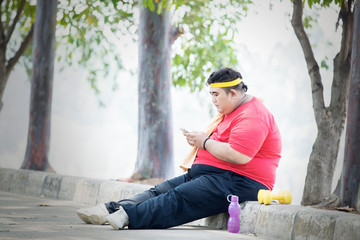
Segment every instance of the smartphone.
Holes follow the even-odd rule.
[[[181,131],[183,131],[183,133],[189,133],[189,131],[183,128],[180,128]]]

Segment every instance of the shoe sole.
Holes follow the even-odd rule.
[[[116,225],[109,221],[108,222],[115,230],[119,230],[122,228],[120,228]]]
[[[119,226],[115,223],[116,222],[111,220],[112,216],[108,215],[111,217],[107,217],[105,218],[106,222],[110,224],[115,230],[121,230],[125,227],[124,225],[120,226]]]
[[[100,217],[97,215],[90,215],[90,216],[80,212],[77,212],[78,215],[80,219],[84,221],[84,222],[88,224],[103,225],[106,223],[106,219],[104,217]]]

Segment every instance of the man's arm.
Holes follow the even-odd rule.
[[[217,158],[226,162],[233,164],[244,164],[248,163],[251,159],[251,158],[231,148],[230,144],[228,143],[219,142],[211,139],[210,139],[206,141],[205,145],[205,149],[211,154]]]
[[[219,142],[211,139],[208,139],[205,144],[205,149],[211,154],[215,157],[226,162],[228,162],[232,164],[244,164],[248,163],[251,159],[251,158],[231,148],[230,144],[228,143]],[[203,148],[204,146],[204,142],[207,138],[206,134],[202,132],[192,132],[188,133],[184,133],[188,142],[191,146],[195,146],[199,148]]]

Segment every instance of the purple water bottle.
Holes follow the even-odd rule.
[[[239,204],[238,201],[238,196],[234,195],[231,195],[231,201],[228,208],[228,213],[229,211],[230,216],[228,220],[228,231],[232,233],[238,233],[240,229],[240,221],[239,217],[241,209]]]

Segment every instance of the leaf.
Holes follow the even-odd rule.
[[[153,12],[155,10],[155,6],[153,1],[151,0],[146,1],[148,2],[148,6],[151,11]]]
[[[157,8],[157,14],[160,15],[161,14],[163,10],[163,6],[162,6],[164,1],[160,1],[160,3],[157,2],[159,1],[157,0],[154,1],[159,4],[158,5]]]
[[[312,27],[312,23],[314,23],[317,21],[310,16],[306,16],[305,18],[304,16],[303,24],[306,29],[308,29]]]
[[[353,208],[348,207],[350,206],[346,206],[342,207],[336,207],[337,210],[342,211],[351,212],[356,210]]]
[[[327,70],[329,69],[329,67],[326,62],[326,60],[322,60],[321,63],[321,68],[323,68]]]
[[[112,2],[115,10],[116,8],[117,10],[117,6],[118,0],[112,0]]]

